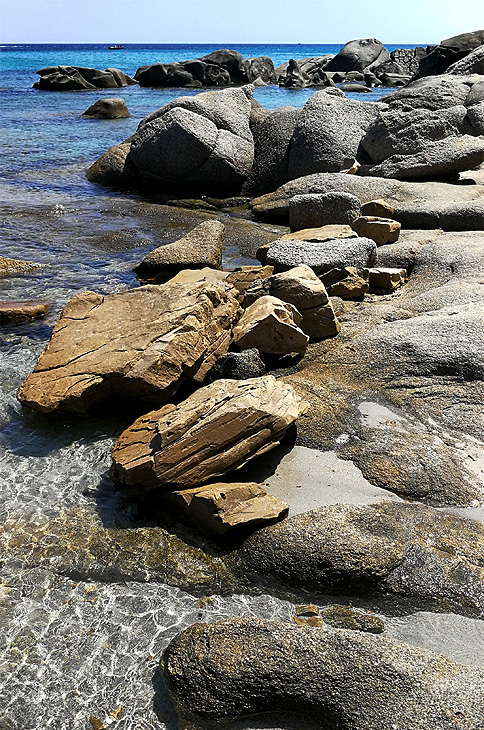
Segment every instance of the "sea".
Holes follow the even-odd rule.
[[[239,51],[243,56],[268,55],[277,65],[285,61],[338,52],[343,45],[125,45],[123,50],[109,50],[108,45],[0,45],[0,255],[40,263],[42,268],[18,276],[0,279],[0,300],[42,299],[52,302],[47,319],[29,324],[0,327],[0,727],[4,730],[87,730],[101,726],[124,730],[175,730],[177,719],[160,681],[157,665],[163,649],[174,635],[196,621],[247,615],[291,620],[295,598],[262,594],[199,597],[163,583],[129,580],[112,583],[84,576],[77,580],[56,570],[56,563],[36,558],[43,544],[30,551],[18,548],[37,527],[48,541],[50,524],[73,513],[108,529],[138,526],[136,515],[120,501],[109,476],[110,450],[123,427],[118,419],[106,417],[67,423],[22,409],[16,399],[16,390],[33,368],[65,303],[82,289],[111,293],[138,285],[132,269],[151,248],[182,236],[202,219],[200,211],[173,207],[157,197],[109,191],[87,181],[85,171],[104,151],[131,135],[142,118],[188,90],[129,87],[123,89],[76,92],[44,92],[33,89],[37,69],[61,64],[101,68],[117,67],[132,77],[141,65],[198,57],[225,46]],[[391,636],[419,645],[443,650],[457,660],[484,666],[484,654],[477,621],[446,613],[436,617],[423,609],[382,615]],[[228,210],[221,214],[227,228],[224,266],[254,262],[254,227],[245,217]],[[269,110],[284,105],[303,106],[313,90],[286,90],[270,86],[256,89],[253,96]],[[80,114],[99,97],[122,96],[132,116],[118,120],[83,119]],[[278,226],[257,227],[262,242],[278,236]],[[376,90],[363,99],[375,101],[390,90]],[[333,602],[322,597],[319,605]],[[348,597],[356,607],[359,599]]]

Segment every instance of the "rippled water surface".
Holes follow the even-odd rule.
[[[6,531],[6,544],[14,545],[27,521],[41,526],[72,509],[90,516],[95,523],[110,529],[136,524],[130,507],[120,502],[109,477],[110,449],[124,425],[122,417],[65,422],[21,409],[14,394],[33,367],[64,304],[77,292],[88,288],[105,294],[138,285],[131,269],[154,246],[178,237],[204,219],[204,214],[167,207],[158,200],[111,193],[87,182],[83,172],[104,150],[131,135],[141,118],[181,93],[177,90],[142,89],[135,87],[113,91],[53,93],[32,90],[36,68],[60,63],[101,67],[115,66],[132,75],[141,64],[200,56],[216,47],[128,47],[126,52],[110,52],[104,47],[25,47],[1,48],[2,84],[1,90],[0,255],[39,262],[42,267],[24,275],[0,280],[0,299],[41,298],[53,303],[45,321],[0,330],[0,522]],[[197,621],[244,615],[292,620],[294,601],[266,595],[197,597],[159,583],[77,581],[55,572],[55,565],[36,566],[14,551],[2,554],[3,574],[0,583],[0,676],[0,726],[18,730],[36,730],[41,727],[64,730],[89,728],[91,715],[121,730],[175,728],[175,717],[156,669],[162,650],[177,632]],[[443,652],[459,661],[484,666],[484,642],[480,622],[451,615],[387,611],[383,616],[389,636]],[[228,213],[222,216],[228,227],[224,263],[230,265],[253,261],[254,246],[277,234],[268,227],[246,228],[251,224]],[[123,96],[131,112],[130,119],[107,121],[81,119],[80,114],[99,96]],[[339,50],[340,46],[238,47],[244,55],[270,54],[275,63]],[[256,89],[255,98],[269,108],[289,104],[301,107],[312,92],[268,88]]]

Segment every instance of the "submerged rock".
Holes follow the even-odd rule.
[[[343,727],[349,730],[387,730],[417,728],[421,730],[454,730],[461,723],[477,729],[481,725],[484,700],[484,674],[482,670],[457,664],[436,654],[380,637],[328,628],[304,628],[281,622],[251,618],[239,618],[210,623],[196,624],[175,637],[163,654],[161,667],[166,685],[180,717],[180,727],[205,728],[243,716],[279,711],[298,713],[300,728],[317,719],[320,727]]]
[[[50,342],[40,356],[33,372],[19,388],[18,398],[22,404],[44,412],[59,410],[86,414],[112,396],[123,399],[137,399],[157,404],[165,403],[185,380],[202,381],[218,355],[225,353],[230,345],[231,330],[240,315],[239,305],[223,284],[202,282],[198,284],[153,285],[104,296],[91,292],[83,292],[72,299],[65,307],[58,323],[54,328]]]
[[[122,484],[138,486],[141,491],[157,488],[189,488],[220,476],[243,465],[249,460],[277,446],[289,427],[297,420],[302,405],[293,388],[269,376],[244,381],[218,380],[194,393],[178,406],[169,405],[140,418],[122,434],[112,452],[114,472]]]
[[[43,265],[35,262],[18,260],[0,256],[0,277],[16,276],[40,268]]]
[[[104,119],[128,118],[130,115],[128,108],[124,99],[120,98],[109,98],[105,99],[100,99],[90,106],[81,116]]]
[[[0,301],[0,324],[28,322],[37,319],[45,317],[50,306],[50,302],[38,300],[14,301],[9,300],[5,301]]]

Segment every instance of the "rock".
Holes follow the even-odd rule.
[[[351,224],[360,214],[360,201],[358,197],[346,192],[329,192],[331,193],[300,195],[294,196],[289,202],[289,222],[291,231],[333,225],[344,225]]]
[[[475,230],[483,227],[484,215],[484,185],[453,185],[440,182],[405,182],[381,178],[331,173],[321,173],[291,181],[272,193],[253,199],[251,206],[257,218],[277,223],[287,224],[289,219],[289,201],[296,195],[337,191],[349,192],[359,197],[362,204],[382,197],[394,207],[393,217],[401,223],[404,228],[428,229],[441,228],[448,230]]]
[[[327,727],[343,727],[347,730],[388,730],[414,728],[421,730],[454,730],[458,722],[477,729],[481,723],[484,694],[482,669],[457,664],[439,655],[382,637],[333,629],[327,626],[316,629],[265,619],[245,617],[193,625],[174,638],[165,651],[160,664],[166,686],[179,715],[179,726],[185,728],[212,727],[242,717],[278,712],[296,714],[298,722],[294,727]]]
[[[389,268],[383,268],[373,268],[369,270],[369,276],[370,288],[373,289],[389,291],[393,291],[402,286],[405,282],[407,273],[405,269]]]
[[[278,355],[293,353],[305,354],[309,339],[299,327],[302,317],[298,310],[290,304],[287,304],[272,296],[262,296],[246,309],[233,332],[233,343],[241,349],[257,348],[261,353]]]
[[[484,74],[484,45],[481,45],[472,51],[465,57],[449,66],[446,71],[449,74],[467,75],[476,74]],[[483,42],[484,40],[484,34],[483,36]]]
[[[35,262],[18,260],[0,256],[0,278],[19,275],[42,267],[43,265]]]
[[[466,57],[470,52],[484,44],[484,30],[468,33],[464,33],[444,40],[421,59],[418,73],[419,77],[423,77],[438,74],[442,74],[453,64]]]
[[[258,80],[264,85],[276,83],[277,79],[273,61],[267,56],[262,56],[260,57],[251,57],[244,60],[244,67],[248,82],[256,84]]]
[[[255,348],[250,348],[239,352],[229,352],[219,357],[209,372],[207,378],[210,383],[214,380],[223,378],[237,380],[243,380],[260,377],[264,375],[266,370],[266,366],[260,356],[259,351]]]
[[[371,89],[362,84],[356,83],[343,83],[339,88],[347,93],[371,93]]]
[[[464,79],[454,75],[443,75],[417,79],[404,87],[379,100],[393,108],[399,108],[405,111],[412,111],[416,108],[433,111],[461,105],[465,105],[469,90],[469,86],[465,83]]]
[[[275,447],[298,417],[302,405],[293,388],[270,376],[243,381],[219,380],[198,390],[178,406],[169,405],[140,418],[121,435],[112,452],[114,472],[122,484],[138,486],[144,490],[159,488],[189,488],[213,479],[244,465],[247,461]]]
[[[243,267],[238,267],[229,273],[227,277],[227,283],[234,287],[238,293],[238,297],[239,301],[243,301],[246,290],[255,280],[262,280],[272,275],[273,271],[273,267],[269,266],[241,266]]]
[[[296,606],[295,614],[293,617],[294,623],[299,626],[310,626],[317,627],[323,625],[323,620],[319,614],[319,609],[313,604]]]
[[[471,124],[476,135],[484,135],[484,100],[468,108],[468,118]]]
[[[22,323],[45,317],[50,305],[49,301],[32,300],[18,301],[5,300],[0,302],[0,324]]]
[[[471,107],[476,104],[481,103],[484,99],[484,78],[482,81],[478,81],[473,84],[466,99],[466,106]]]
[[[285,271],[301,264],[308,266],[318,275],[325,273],[335,268],[342,268],[346,266],[353,266],[359,268],[365,268],[376,263],[376,244],[369,239],[356,237],[349,239],[332,239],[319,243],[314,243],[293,240],[275,241],[269,248],[267,256],[267,263],[274,266],[276,272]]]
[[[350,224],[353,230],[360,236],[372,239],[378,246],[396,242],[399,236],[401,228],[401,224],[396,221],[390,219],[373,216],[361,216],[355,220]]]
[[[300,327],[304,333],[313,338],[321,338],[336,335],[340,330],[340,325],[336,318],[324,286],[313,270],[306,266],[302,265],[288,271],[271,276],[263,281],[255,282],[246,292],[243,306],[250,305],[260,297],[268,295],[279,299],[296,307],[302,316]]]
[[[91,117],[103,119],[112,119],[129,117],[130,115],[126,102],[121,98],[108,98],[98,100],[85,111],[81,116],[86,117]]]
[[[366,268],[360,269],[350,266],[332,269],[320,276],[321,280],[324,285],[329,296],[334,297],[339,297],[345,300],[358,299],[368,292],[370,287],[369,280],[369,269]]]
[[[312,95],[301,112],[294,130],[290,150],[288,171],[289,179],[293,179],[319,172],[336,172],[351,167],[358,154],[361,139],[378,115],[379,104],[351,100],[320,91]]]
[[[392,218],[394,213],[394,209],[392,205],[383,199],[366,202],[361,207],[361,216],[371,216],[390,219]]]
[[[323,242],[331,239],[348,238],[355,238],[357,233],[348,225],[341,225],[332,224],[314,228],[303,229],[285,234],[277,240],[298,240],[314,242]]]
[[[353,40],[345,44],[342,50],[332,59],[328,63],[325,67],[327,71],[341,71],[345,72],[354,71],[361,71],[378,65],[390,59],[390,55],[381,42],[374,38]]]
[[[18,398],[22,404],[44,412],[60,410],[83,414],[91,411],[112,396],[116,399],[136,399],[157,404],[165,403],[185,380],[201,382],[219,355],[227,352],[232,328],[240,314],[239,305],[222,284],[202,282],[198,284],[153,285],[104,296],[91,292],[81,292],[66,305],[49,343],[39,358],[34,371],[19,388]]]
[[[333,505],[295,516],[251,536],[239,550],[240,569],[270,578],[292,588],[298,587],[318,593],[339,592],[348,595],[355,591],[359,594],[384,595],[390,593],[414,599],[417,605],[439,606],[440,610],[452,607],[460,612],[482,615],[484,604],[484,574],[480,558],[484,539],[483,527],[478,522],[414,503],[385,501],[369,505]]]
[[[179,491],[167,492],[163,499],[177,514],[209,534],[217,537],[224,536],[235,531],[252,530],[278,521],[287,515],[290,506],[278,498],[270,495],[259,483],[215,483],[204,486]]]
[[[288,169],[291,141],[301,110],[293,107],[282,107],[273,111],[258,124],[253,131],[255,148],[253,166],[249,176],[247,187],[252,193],[257,194],[274,190],[289,179]]]
[[[91,182],[110,186],[123,188],[128,187],[137,187],[141,181],[138,171],[132,162],[129,154],[130,150],[130,143],[122,143],[108,149],[86,172],[87,179]]]
[[[420,60],[427,55],[427,50],[422,47],[416,47],[414,48],[403,48],[395,49],[390,52],[390,60],[373,66],[373,72],[381,79],[384,75],[393,74],[404,75],[411,77],[418,73]]]
[[[225,198],[231,192],[238,192],[250,172],[253,161],[254,147],[249,124],[251,109],[250,98],[254,88],[250,86],[237,89],[229,89],[217,92],[206,92],[195,97],[182,97],[171,102],[142,121],[131,142],[130,157],[142,178],[149,182],[164,186],[200,189],[206,194],[207,190],[223,190]]]
[[[192,269],[206,267],[216,269],[221,269],[223,244],[225,236],[225,227],[219,220],[207,220],[198,225],[182,238],[172,243],[157,248],[150,252],[135,268],[135,272],[141,280],[161,283],[174,274],[186,268]]]
[[[77,90],[101,88],[117,88],[138,83],[118,69],[107,69],[103,71],[97,69],[84,67],[73,67],[59,66],[41,69],[36,72],[41,78],[32,87],[43,90],[58,91]]]
[[[278,82],[280,86],[287,88],[303,88],[311,84],[311,77],[301,69],[299,64],[295,59],[291,58],[288,63],[285,73],[279,76]]]
[[[171,284],[180,283],[178,284],[197,283],[203,281],[207,282],[226,281],[229,275],[229,271],[222,271],[207,267],[204,267],[200,269],[182,269],[174,276],[164,283]]]
[[[321,613],[322,620],[327,624],[335,628],[356,631],[361,631],[374,634],[381,634],[384,630],[384,622],[376,616],[370,614],[355,610],[350,606],[345,606],[336,604]]]

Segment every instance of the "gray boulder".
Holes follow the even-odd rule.
[[[317,172],[337,172],[351,167],[358,154],[361,139],[377,116],[379,105],[351,100],[321,91],[315,93],[306,103],[300,115],[292,138],[288,171],[290,180]]]
[[[161,666],[166,686],[178,712],[181,727],[193,729],[215,727],[241,717],[275,712],[298,717],[299,723],[288,727],[309,728],[344,728],[348,730],[411,730],[454,730],[459,726],[480,729],[484,699],[484,672],[480,669],[457,664],[439,655],[388,639],[328,627],[303,627],[276,621],[245,617],[193,625],[174,638],[162,656]]]
[[[470,53],[467,56],[448,67],[447,72],[449,74],[469,75],[470,74],[484,74],[484,45],[481,45]]]
[[[259,79],[268,84],[276,83],[277,78],[272,60],[267,56],[262,56],[260,57],[253,57],[245,59],[244,63],[244,67],[248,82],[251,83]]]
[[[421,77],[445,73],[450,66],[464,58],[475,49],[484,44],[484,30],[480,30],[473,32],[460,34],[456,36],[444,40],[424,57],[420,61],[418,76]]]
[[[468,119],[471,124],[475,134],[480,135],[484,135],[484,100],[480,102],[473,105],[468,108]]]
[[[125,188],[136,187],[141,183],[141,179],[137,169],[132,162],[130,156],[130,142],[125,142],[110,148],[94,163],[90,166],[86,172],[87,179],[91,182],[114,187]]]
[[[466,102],[466,106],[470,107],[483,101],[484,101],[484,78],[483,80],[475,82],[472,86],[467,97]]]
[[[311,77],[303,70],[301,68],[299,64],[295,59],[291,58],[288,63],[285,73],[279,76],[278,82],[280,86],[287,88],[303,88],[311,85]]]
[[[447,74],[425,78],[420,78],[412,82],[403,88],[391,93],[380,100],[394,108],[398,107],[412,111],[417,107],[432,110],[442,109],[459,105],[465,105],[469,90],[469,85],[464,79],[454,75]]]
[[[288,171],[290,147],[293,133],[302,110],[291,107],[281,107],[268,114],[253,130],[255,148],[254,153],[254,161],[247,186],[252,193],[257,194],[274,190],[288,180]]]
[[[375,242],[366,238],[354,237],[356,238],[334,239],[318,243],[296,240],[278,240],[271,244],[268,250],[266,259],[267,263],[273,266],[276,272],[286,271],[303,264],[309,267],[318,275],[323,274],[335,268],[343,268],[347,266],[352,266],[358,268],[367,268],[376,264],[377,254],[377,248]]]
[[[82,115],[83,117],[87,117],[103,119],[110,119],[125,118],[130,116],[129,110],[123,98],[108,98],[98,100],[85,111]]]
[[[40,77],[39,81],[35,83],[32,87],[43,90],[60,91],[102,88],[116,88],[138,83],[118,69],[107,69],[104,71],[92,68],[84,67],[75,67],[59,66],[57,67],[49,67],[41,69],[36,72]]]
[[[230,352],[218,358],[207,376],[207,381],[212,382],[213,380],[226,378],[236,380],[244,380],[250,378],[260,377],[265,374],[266,369],[263,361],[260,356],[259,352],[255,347],[238,352]]]
[[[330,60],[326,66],[326,71],[360,71],[365,70],[389,60],[390,56],[388,52],[380,41],[374,38],[353,40],[345,44],[343,48],[334,58]]]
[[[310,228],[317,228],[327,225],[343,225],[350,224],[360,216],[361,203],[358,197],[346,192],[331,192],[320,194],[295,195],[289,202],[289,224],[292,232]]]

